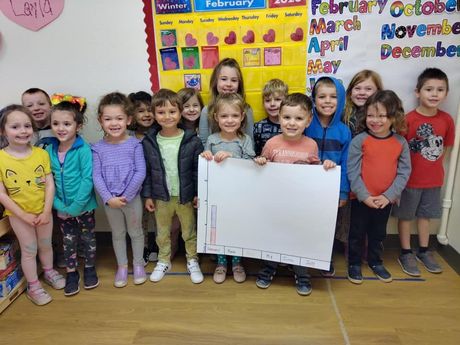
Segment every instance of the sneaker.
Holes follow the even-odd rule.
[[[214,272],[213,277],[214,282],[218,284],[220,284],[224,282],[226,278],[226,276],[227,270],[225,266],[221,265],[217,265]]]
[[[353,283],[356,284],[362,284],[363,280],[361,269],[361,266],[359,265],[349,265],[348,268],[348,280]]]
[[[296,275],[295,276],[296,286],[296,290],[299,295],[306,296],[310,295],[312,291],[312,289],[310,281],[308,278],[309,277],[300,277]]]
[[[68,272],[66,276],[65,286],[64,291],[64,295],[67,296],[71,296],[77,294],[80,290],[79,286],[80,280],[79,272],[77,271],[73,271],[75,272]]]
[[[234,265],[233,265],[232,269],[233,273],[233,277],[235,282],[240,283],[244,282],[246,279],[246,274],[243,266],[239,263]]]
[[[84,288],[88,290],[88,289],[92,289],[97,287],[99,284],[99,280],[94,266],[90,267],[85,267],[84,270]]]
[[[65,278],[57,271],[53,269],[44,272],[44,278],[45,282],[54,288],[54,289],[59,290],[64,288],[66,284]]]
[[[262,289],[266,289],[270,286],[274,276],[276,274],[276,270],[274,270],[271,268],[267,266],[266,266],[260,270],[258,274],[258,276],[256,280],[256,286]]]
[[[157,262],[158,260],[158,253],[156,252],[150,252],[148,259],[149,262]]]
[[[118,269],[116,275],[115,274],[114,286],[118,288],[122,288],[126,286],[128,281],[128,268],[125,266],[118,266]]]
[[[391,275],[382,264],[377,265],[371,266],[370,267],[371,269],[378,279],[382,281],[387,283],[392,282],[392,277]]]
[[[133,265],[133,281],[135,285],[140,285],[144,283],[147,279],[145,271],[143,265]]]
[[[203,282],[204,278],[199,265],[198,261],[195,259],[191,259],[187,261],[187,271],[189,272],[192,283],[197,284]]]
[[[170,263],[158,262],[154,270],[150,276],[150,281],[155,282],[159,282],[164,276],[166,272],[170,271],[172,265]]]
[[[431,251],[427,251],[423,253],[417,253],[416,256],[417,260],[421,262],[430,273],[435,273],[437,274],[442,272],[442,268],[440,266],[436,261]]]
[[[335,274],[335,269],[333,263],[334,262],[331,262],[329,270],[320,270],[320,274],[324,277],[333,277]]]
[[[38,285],[33,287],[28,287],[26,295],[33,303],[39,306],[45,305],[52,301],[52,298],[48,293],[40,284],[36,284]]]
[[[411,276],[417,277],[421,275],[420,271],[418,268],[416,258],[414,254],[412,253],[409,253],[405,254],[401,254],[398,258],[398,262],[402,268],[403,272]]]

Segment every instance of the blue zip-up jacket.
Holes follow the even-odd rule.
[[[326,78],[332,80],[336,88],[337,94],[337,108],[330,123],[327,127],[323,127],[319,119],[315,104],[315,95],[314,91],[312,92],[313,108],[313,118],[311,123],[305,131],[305,135],[313,139],[317,142],[319,151],[319,157],[321,161],[328,159],[334,161],[336,164],[341,166],[340,200],[347,200],[349,195],[350,189],[349,182],[347,176],[347,165],[348,149],[351,139],[351,133],[349,128],[341,120],[345,104],[345,90],[342,84],[336,79],[332,77],[321,77],[316,82]]]
[[[72,146],[66,154],[64,163],[60,163],[58,156],[59,141],[55,138],[47,138],[49,143],[45,150],[49,153],[51,164],[51,168],[53,173],[56,189],[53,206],[57,211],[66,213],[74,217],[78,216],[84,212],[94,210],[97,206],[92,177],[92,155],[90,147],[78,134]]]

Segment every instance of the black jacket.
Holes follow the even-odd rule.
[[[142,197],[156,200],[169,201],[170,197],[167,186],[165,169],[156,137],[159,130],[158,128],[152,128],[146,135],[142,142],[146,163],[146,176],[141,193]],[[197,194],[198,166],[198,157],[203,150],[203,146],[200,139],[196,135],[194,131],[185,130],[184,135],[180,144],[178,159],[178,167],[180,186],[180,194],[179,199],[181,204],[190,203]]]

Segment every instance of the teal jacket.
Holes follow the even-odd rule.
[[[92,155],[90,147],[78,134],[72,146],[65,156],[64,163],[60,163],[58,156],[59,141],[55,138],[48,138],[50,144],[45,148],[49,154],[51,162],[51,167],[55,182],[56,189],[53,206],[57,211],[66,213],[74,217],[88,211],[94,210],[97,206],[92,177]]]

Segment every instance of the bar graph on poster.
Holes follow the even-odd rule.
[[[328,270],[330,264],[337,212],[339,193],[340,167],[325,172],[322,166],[274,163],[268,163],[264,166],[259,166],[251,160],[234,159],[229,158],[220,164],[200,158],[199,165],[198,189],[199,203],[197,229],[197,248],[200,253],[234,255]]]

